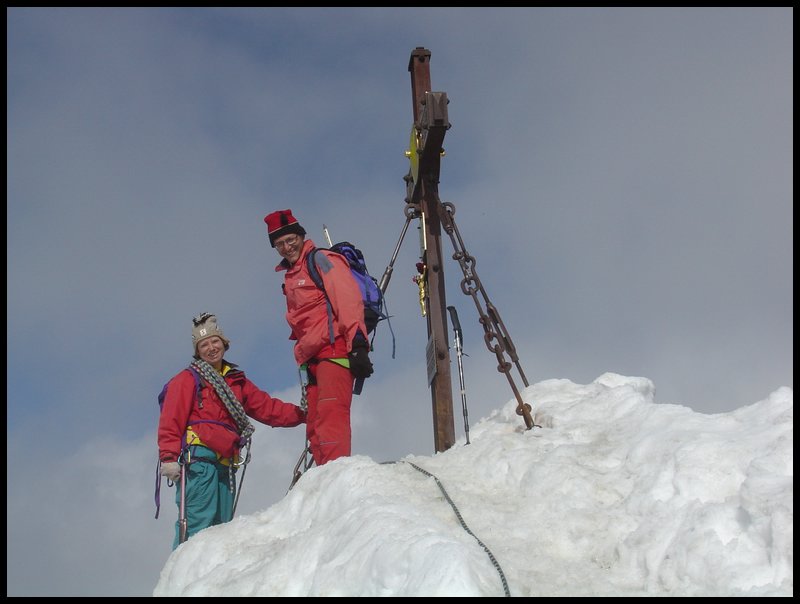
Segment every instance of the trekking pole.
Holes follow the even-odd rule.
[[[235,515],[242,488],[247,466],[250,460],[251,454],[251,440],[249,437],[246,444],[247,452],[244,462],[239,465],[243,466],[242,475],[239,482],[231,515],[231,521]],[[228,472],[233,472],[235,465],[233,461],[231,461],[231,465]]]
[[[181,463],[181,492],[180,503],[179,526],[179,543],[181,544],[185,542],[187,538],[188,526],[188,522],[186,516],[185,502],[186,472],[186,463]]]
[[[468,414],[466,400],[464,378],[462,362],[462,331],[455,306],[448,306],[447,309],[450,313],[454,331],[454,339],[457,356],[457,360],[462,401],[466,441],[466,444],[470,444],[469,433]]]
[[[294,467],[292,480],[287,493],[291,490],[306,470],[314,463],[313,458],[309,464],[307,456],[310,451],[310,442],[306,437],[305,447],[301,454],[299,459]],[[308,380],[307,375],[304,379],[303,373],[308,371],[306,363],[298,367],[298,373],[301,390],[301,397],[300,406],[306,413],[308,408],[307,399],[307,388]],[[302,472],[300,469],[302,465]],[[325,232],[327,233],[327,228]]]
[[[245,464],[242,474],[238,487],[234,504],[231,515],[231,521],[235,515],[236,510],[238,505],[239,497],[240,497],[242,484],[246,470],[246,466]],[[230,468],[229,471],[233,471]]]
[[[306,440],[306,446],[294,468],[292,481],[287,492],[291,490],[304,473],[311,465],[307,460],[307,456],[310,451],[310,446]],[[303,471],[300,470],[301,464],[303,467]]]
[[[333,246],[332,241],[327,227],[324,223],[323,226],[323,233],[328,245],[328,247],[332,247]]]

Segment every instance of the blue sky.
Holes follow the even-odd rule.
[[[102,465],[119,452],[155,462],[156,396],[164,382],[190,361],[191,316],[213,311],[233,344],[228,357],[269,393],[295,401],[298,379],[289,344],[276,254],[267,241],[263,215],[289,207],[319,245],[325,223],[335,238],[358,242],[377,278],[383,273],[402,229],[409,134],[413,117],[408,60],[414,47],[431,50],[431,86],[451,99],[439,193],[457,207],[456,222],[483,284],[511,333],[530,383],[553,378],[588,383],[607,371],[652,379],[658,403],[678,403],[703,413],[723,413],[762,399],[779,386],[793,386],[793,12],[792,8],[538,9],[299,8],[295,9],[13,8],[7,10],[7,295],[9,373],[7,419],[9,500],[39,519],[32,493],[58,497],[65,518],[83,514],[100,489],[150,490],[153,472],[107,475]],[[373,358],[377,370],[354,405],[354,452],[381,460],[434,451],[425,365],[426,330],[412,282],[419,248],[414,227],[401,247],[387,296],[397,348],[394,360],[389,329],[379,329]],[[464,333],[466,389],[476,421],[509,396],[508,384],[487,349],[472,301],[461,293],[458,264],[445,265],[448,302],[458,308]],[[303,444],[301,432],[261,430],[269,435],[261,454],[275,459],[275,482],[288,475]],[[53,534],[32,522],[29,533],[8,543],[23,566]],[[60,493],[50,481],[54,456],[73,472]],[[53,551],[53,568],[68,568],[72,539]],[[97,473],[83,474],[87,460]]]

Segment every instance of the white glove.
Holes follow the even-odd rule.
[[[173,482],[177,482],[179,480],[181,472],[181,465],[177,462],[162,462],[161,465],[160,474],[165,477],[169,480]]]

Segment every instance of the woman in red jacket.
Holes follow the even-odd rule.
[[[296,362],[307,370],[308,380],[306,394],[308,407],[307,436],[314,461],[318,466],[351,453],[350,412],[355,378],[367,378],[374,371],[368,356],[367,330],[364,320],[364,305],[360,289],[345,258],[327,250],[320,250],[314,257],[325,288],[324,292],[316,286],[308,271],[306,257],[316,247],[312,239],[305,239],[306,232],[288,209],[271,213],[264,218],[270,242],[283,259],[274,270],[285,272],[283,289],[287,306],[286,318],[291,330],[290,339],[295,340],[294,351]]]
[[[212,314],[204,313],[193,319],[192,339],[194,347],[194,359],[190,365],[172,378],[168,384],[158,426],[158,442],[161,474],[178,485],[176,499],[181,514],[177,523],[173,549],[190,536],[207,527],[230,521],[233,513],[236,469],[241,449],[249,444],[250,436],[255,429],[247,416],[272,427],[293,427],[305,422],[306,414],[299,406],[273,398],[250,381],[236,364],[226,361],[224,355],[230,345]],[[185,496],[181,507],[183,491],[180,483],[185,483]]]

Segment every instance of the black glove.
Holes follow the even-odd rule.
[[[369,349],[367,344],[356,341],[352,350],[348,355],[351,373],[357,378],[368,378],[373,372],[373,366],[368,355]]]

